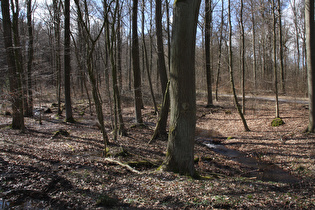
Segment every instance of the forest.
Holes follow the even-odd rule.
[[[315,208],[315,64],[315,38],[314,1],[310,0],[157,0],[153,1],[143,0],[1,0],[0,25],[0,152],[0,209],[311,209]]]

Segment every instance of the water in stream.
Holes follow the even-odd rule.
[[[275,165],[264,162],[250,157],[247,157],[245,153],[240,152],[236,150],[230,149],[221,144],[214,144],[210,141],[206,140],[201,140],[197,142],[199,142],[207,147],[213,151],[217,153],[225,156],[236,162],[240,163],[253,169],[248,176],[253,177],[263,181],[268,181],[286,183],[294,184],[299,182],[299,179],[293,176],[286,171]]]

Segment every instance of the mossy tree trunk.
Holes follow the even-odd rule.
[[[196,31],[199,11],[201,0],[180,0],[174,2],[174,17],[172,43],[170,81],[170,105],[171,109],[169,135],[166,158],[162,168],[171,171],[193,176],[195,174],[194,163],[194,148],[195,134],[196,112],[195,67],[195,53]]]

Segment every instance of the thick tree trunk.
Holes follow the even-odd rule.
[[[195,69],[195,49],[196,31],[200,4],[200,0],[179,0],[175,1],[173,30],[172,41],[171,61],[170,84],[171,111],[170,116],[169,138],[168,142],[166,159],[163,165],[163,169],[193,176],[195,174],[194,163],[194,150],[196,114]]]
[[[9,69],[9,77],[10,89],[12,108],[12,129],[19,129],[24,131],[25,127],[24,123],[23,106],[22,96],[23,96],[22,92],[20,72],[17,71],[15,60],[15,55],[12,40],[12,33],[11,29],[12,26],[10,16],[10,9],[9,0],[2,0],[1,3],[2,18],[3,28],[4,43],[6,52],[8,69]]]
[[[315,133],[315,77],[315,42],[314,38],[315,36],[314,9],[314,1],[312,0],[305,0],[305,15],[306,37],[307,59],[308,82],[308,86],[309,106],[309,122],[307,130],[309,132]]]

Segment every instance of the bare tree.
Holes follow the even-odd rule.
[[[28,92],[27,97],[28,101],[27,106],[28,104],[27,110],[25,110],[26,115],[29,116],[33,116],[33,103],[32,76],[33,61],[34,53],[34,38],[33,33],[32,14],[32,0],[27,0],[27,18],[28,38],[28,51],[27,70],[27,88]]]
[[[166,67],[165,62],[164,52],[163,41],[162,17],[162,0],[156,0],[156,17],[155,15],[156,21],[156,35],[157,43],[158,65],[158,69],[160,76],[160,81],[162,89],[163,97],[163,106],[161,110],[159,122],[158,122],[155,131],[156,129],[156,136],[154,137],[158,137],[158,136],[162,137],[167,135],[166,128],[167,122],[170,103],[169,100],[169,94],[165,93],[169,90],[167,88],[168,79]]]
[[[281,0],[278,0],[278,14],[279,24],[278,22],[279,28],[279,50],[280,68],[280,86],[282,93],[285,93],[285,84],[284,69],[284,65],[283,48],[283,44],[282,22],[282,15],[281,4]]]
[[[135,120],[137,124],[139,124],[143,123],[141,111],[142,105],[141,81],[140,61],[139,54],[139,49],[138,28],[137,20],[139,19],[137,17],[138,13],[138,0],[133,0],[132,15],[132,57],[133,69],[134,75],[133,73],[134,79],[134,90],[135,110]]]
[[[84,31],[87,36],[87,38],[86,42],[90,44],[86,50],[87,50],[87,59],[86,63],[89,77],[92,87],[92,93],[95,104],[95,108],[98,120],[103,137],[104,145],[104,155],[106,155],[107,151],[107,145],[109,142],[107,134],[104,123],[104,118],[101,101],[99,93],[96,79],[95,72],[93,65],[93,61],[96,42],[97,42],[101,35],[106,22],[107,21],[104,21],[102,26],[95,38],[93,37],[89,28],[88,25],[89,21],[87,17],[87,22],[85,22],[83,18],[83,14],[80,7],[80,2],[79,0],[75,0],[75,3],[77,7],[77,11],[78,17],[80,21],[80,24]],[[85,10],[85,14],[89,15],[88,14],[87,7],[86,5],[88,1],[84,0]]]
[[[276,41],[276,15],[275,0],[272,0],[272,4],[273,18],[273,63],[274,77],[275,95],[275,100],[276,116],[274,117],[278,118],[280,117],[279,114],[279,108],[278,91],[278,79],[277,66]]]
[[[240,19],[241,37],[241,62],[241,69],[242,79],[241,83],[242,93],[242,114],[245,115],[245,105],[246,101],[245,94],[245,39],[244,22],[243,15],[244,5],[244,1],[242,0],[240,0],[241,7],[240,10]]]
[[[1,3],[3,30],[4,41],[9,72],[10,94],[11,95],[10,99],[12,104],[12,129],[19,129],[23,131],[25,130],[23,110],[23,105],[22,96],[23,96],[21,80],[20,72],[17,70],[16,63],[15,54],[12,39],[12,26],[10,14],[10,7],[9,0],[2,0]]]
[[[196,116],[195,68],[195,48],[196,32],[199,9],[201,1],[199,0],[177,0],[174,5],[174,17],[172,41],[171,61],[170,84],[170,91],[171,105],[169,137],[166,158],[162,168],[168,170],[192,176],[195,174],[194,163],[194,144]]]
[[[211,43],[211,28],[212,14],[212,10],[211,6],[212,4],[212,0],[205,0],[205,55],[206,67],[207,87],[207,107],[209,107],[213,106],[212,93],[212,81],[211,74],[212,76],[211,67],[210,51]]]
[[[244,127],[245,131],[250,131],[246,122],[245,118],[243,114],[237,98],[234,82],[233,69],[233,63],[232,44],[232,30],[231,11],[231,5],[230,0],[228,0],[228,15],[229,33],[229,64],[230,82],[232,91],[236,108],[242,120]]]
[[[71,93],[71,88],[70,84],[71,80],[70,81],[71,65],[71,42],[70,44],[71,39],[70,32],[71,34],[70,27],[70,0],[65,0],[64,3],[64,26],[65,24],[64,33],[64,79],[65,87],[64,85],[65,91],[65,100],[66,118],[66,122],[74,122],[74,119],[72,115]]]
[[[309,107],[309,121],[308,126],[306,131],[314,133],[315,131],[315,83],[314,85],[315,79],[315,39],[314,41],[315,33],[314,8],[314,1],[312,0],[305,0],[305,15],[306,37],[307,59],[308,81],[308,85]]]
[[[222,53],[223,36],[224,18],[224,0],[222,0],[221,7],[221,20],[219,34],[219,47],[218,61],[217,70],[216,81],[215,96],[215,100],[218,101],[218,92],[220,76],[221,63]]]

